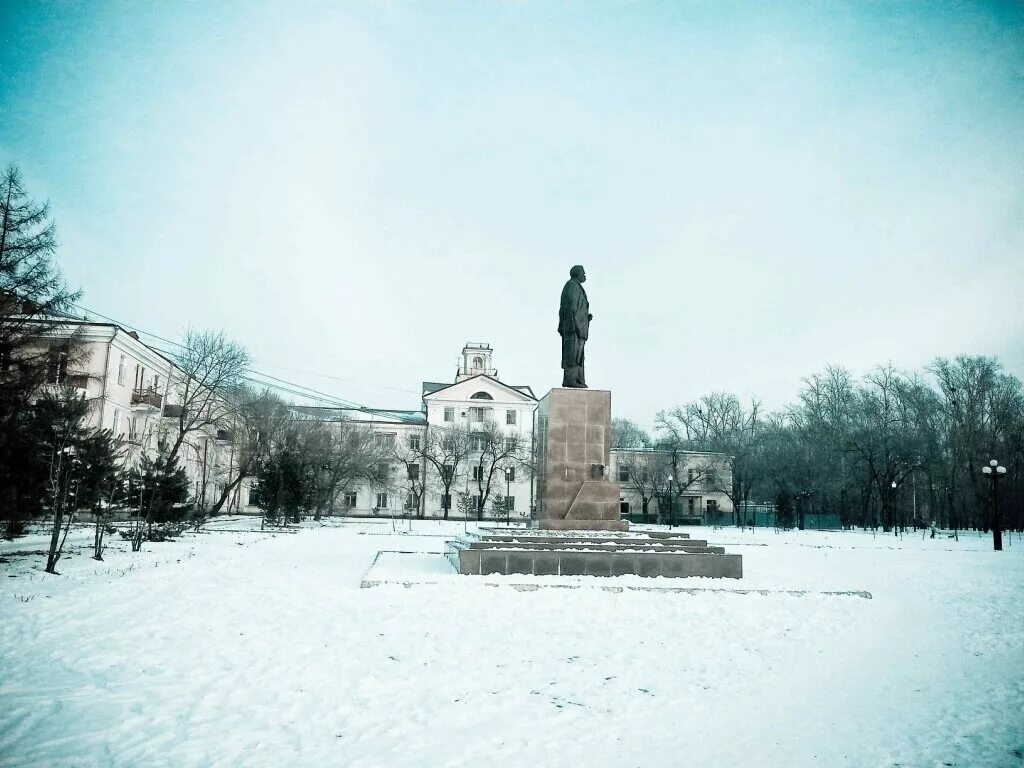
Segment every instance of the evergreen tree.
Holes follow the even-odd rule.
[[[80,479],[77,489],[77,502],[80,507],[92,510],[95,517],[94,548],[94,559],[102,561],[104,522],[111,506],[123,498],[125,489],[121,471],[121,462],[123,458],[123,446],[120,438],[115,438],[110,430],[94,430],[82,440],[79,450],[80,468]]]
[[[781,489],[778,493],[775,501],[776,509],[776,527],[784,529],[792,528],[794,522],[792,497],[785,489]]]
[[[161,445],[161,451],[154,457],[143,454],[136,469],[129,475],[128,492],[129,498],[138,500],[139,508],[132,538],[132,551],[140,551],[143,538],[154,540],[153,524],[162,525],[183,521],[191,508],[186,504],[189,494],[189,482],[184,469],[178,466],[177,457],[168,456]]]
[[[34,422],[31,406],[49,377],[59,382],[61,375],[67,373],[69,362],[81,353],[74,336],[53,349],[40,340],[59,318],[70,311],[79,294],[68,290],[52,259],[56,249],[56,232],[47,204],[38,204],[27,195],[17,168],[11,165],[0,176],[0,519],[5,520],[5,535],[14,536],[23,526],[25,519],[41,511],[45,495],[45,482],[41,485],[36,471],[37,457],[31,455],[38,444],[31,434]]]

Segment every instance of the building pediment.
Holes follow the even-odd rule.
[[[529,393],[529,388],[516,388],[505,384],[489,376],[481,374],[447,386],[424,393],[423,399],[428,402],[435,401],[453,401],[460,402],[478,400],[483,402],[494,401],[505,403],[536,403],[536,398]]]

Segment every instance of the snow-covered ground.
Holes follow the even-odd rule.
[[[686,529],[744,556],[744,580],[686,579],[685,587],[764,589],[764,593],[609,591],[590,587],[658,580],[575,578],[570,589],[502,587],[502,577],[451,577],[441,556],[445,539],[463,531],[463,523],[350,522],[289,532],[259,532],[258,520],[226,518],[203,531],[132,554],[116,536],[103,564],[89,559],[87,532],[69,538],[73,556],[61,560],[59,577],[42,574],[43,556],[12,553],[43,550],[47,537],[40,533],[0,547],[0,764],[14,766],[758,766],[1014,766],[1024,762],[1024,544],[1016,536],[1004,553],[992,553],[990,539],[970,534],[958,541],[864,534]],[[378,551],[424,553],[384,557],[375,567],[405,583],[359,588]],[[867,591],[873,598],[822,594],[831,591]]]

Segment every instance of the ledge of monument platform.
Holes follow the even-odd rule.
[[[539,530],[556,531],[609,531],[628,532],[630,522],[621,520],[549,519],[540,519],[539,524]]]

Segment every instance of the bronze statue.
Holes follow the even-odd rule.
[[[584,362],[584,347],[589,335],[589,324],[593,317],[589,312],[589,301],[582,284],[587,279],[583,266],[577,265],[570,270],[570,278],[561,291],[558,332],[562,338],[562,360],[561,365],[564,370],[562,387],[571,388],[586,388]]]

